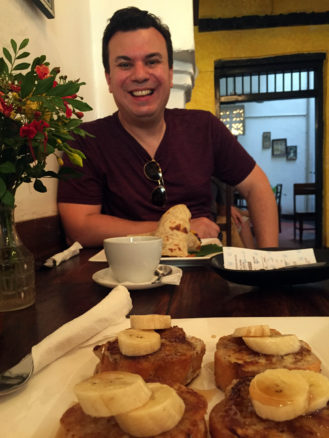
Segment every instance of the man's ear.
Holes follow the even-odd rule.
[[[111,88],[111,82],[110,73],[105,72],[105,75],[106,81],[108,85],[109,92],[112,93]]]
[[[173,86],[173,69],[172,67],[169,71],[170,84],[170,88],[174,87]]]

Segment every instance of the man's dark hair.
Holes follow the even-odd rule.
[[[108,43],[114,34],[119,31],[132,31],[140,29],[145,29],[153,27],[162,34],[165,40],[167,48],[169,69],[173,67],[173,48],[169,28],[164,24],[161,21],[158,17],[144,10],[141,10],[135,7],[128,7],[116,11],[113,15],[105,29],[102,42],[102,58],[104,67],[106,72],[109,73],[109,54]]]

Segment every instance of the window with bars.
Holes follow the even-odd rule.
[[[322,74],[321,67],[325,54],[317,53],[311,54],[298,54],[289,56],[285,55],[277,57],[248,59],[225,61],[219,60],[215,61],[215,80],[216,102],[231,103],[235,102],[280,99],[303,97],[315,97],[321,93],[320,85],[322,80]]]
[[[222,77],[219,80],[219,90],[220,96],[236,96],[248,94],[247,95],[269,93],[282,93],[296,91],[314,90],[314,71],[307,70],[303,71],[285,72],[265,73],[247,74]]]

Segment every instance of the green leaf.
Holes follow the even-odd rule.
[[[29,95],[32,91],[35,84],[35,80],[34,76],[32,72],[28,72],[23,78],[21,84],[21,96],[23,99]]]
[[[9,206],[14,207],[15,203],[15,199],[13,194],[7,190],[3,196],[1,198],[1,203]]]
[[[10,39],[11,45],[15,54],[17,53],[17,44],[15,40],[11,39],[11,41]]]
[[[70,119],[66,125],[66,129],[67,127],[70,131],[71,130],[78,127],[82,122],[80,119],[76,119],[72,118],[73,119]]]
[[[15,173],[16,169],[14,164],[11,162],[7,161],[5,162],[0,164],[0,173],[6,174]]]
[[[7,65],[4,59],[1,56],[0,61],[0,74],[4,74],[2,73],[8,74],[9,70]]]
[[[224,249],[220,246],[216,244],[205,244],[207,245],[202,245],[200,250],[198,252],[190,253],[192,254],[196,257],[202,257],[215,253],[222,252],[223,250]]]
[[[52,76],[49,77],[38,81],[37,85],[33,93],[33,95],[40,94],[42,94],[52,89],[54,80]],[[48,94],[50,94],[49,92]]]
[[[3,179],[0,176],[0,200],[6,191],[6,185]]]
[[[3,48],[3,52],[6,59],[8,60],[11,65],[12,63],[12,57],[8,49],[7,48]]]
[[[78,83],[69,82],[65,84],[58,85],[51,90],[48,94],[52,96],[59,96],[64,97],[75,94],[78,92],[80,87]]]
[[[21,64],[17,64],[13,69],[14,71],[21,70],[25,70],[29,68],[30,66],[30,64],[28,63],[19,63]]]
[[[28,45],[29,39],[27,38],[25,39],[20,43],[19,50],[23,49],[24,48]]]
[[[39,192],[43,193],[47,192],[47,188],[44,185],[41,180],[37,179],[36,179],[34,183],[34,189]]]
[[[46,177],[50,177],[57,178],[58,176],[56,172],[52,171],[45,171],[44,176]]]
[[[21,59],[29,56],[31,54],[28,52],[24,52],[22,53],[15,58],[17,59]]]
[[[91,108],[87,103],[80,100],[72,99],[69,102],[74,108],[80,111],[88,111],[92,110],[92,106]]]

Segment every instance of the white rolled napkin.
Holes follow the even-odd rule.
[[[161,277],[160,282],[160,283],[164,284],[179,285],[181,281],[183,271],[179,268],[176,267],[175,270],[176,271],[172,274]]]
[[[63,262],[67,260],[68,260],[74,256],[79,254],[81,248],[82,250],[83,246],[78,242],[73,242],[75,243],[65,250],[52,256],[45,261],[44,265],[47,267],[54,267],[59,265]]]
[[[38,372],[47,365],[51,363],[71,350],[111,325],[118,324],[129,312],[132,308],[132,302],[128,289],[122,285],[117,285],[105,298],[92,308],[82,315],[68,322],[42,340],[41,342],[32,347],[32,354],[34,366],[34,373]]]

